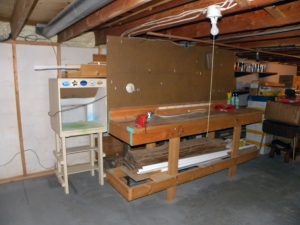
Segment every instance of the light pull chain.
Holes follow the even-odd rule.
[[[210,124],[211,109],[212,95],[213,82],[214,68],[214,62],[215,46],[215,36],[213,36],[212,54],[211,61],[211,65],[210,82],[210,86],[209,99],[208,110],[207,127],[206,137],[208,137],[209,128]]]

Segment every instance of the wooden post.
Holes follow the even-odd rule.
[[[234,129],[233,134],[232,147],[231,154],[231,158],[234,158],[238,156],[240,136],[241,134],[241,126],[235,126]],[[235,163],[235,165],[229,168],[229,176],[232,177],[236,175],[237,170],[237,166]]]
[[[57,65],[60,66],[61,64],[61,44],[58,44],[57,47],[57,54],[56,52],[57,56]],[[59,70],[57,70],[57,77],[60,78],[62,77],[61,71]]]
[[[168,174],[172,176],[176,176],[178,172],[178,161],[179,157],[180,141],[180,137],[176,137],[169,140],[169,144],[168,161]],[[175,186],[168,189],[167,190],[167,195],[166,199],[169,203],[170,202],[175,199],[176,195],[176,186]]]
[[[16,107],[17,115],[18,131],[20,150],[21,161],[22,165],[23,175],[26,176],[27,174],[26,164],[25,153],[23,136],[22,123],[21,110],[20,105],[19,86],[18,76],[17,59],[16,43],[14,42],[12,42],[12,47],[13,65],[14,81],[15,89],[15,93]]]

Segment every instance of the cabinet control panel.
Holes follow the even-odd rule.
[[[103,82],[103,79],[91,79],[67,78],[61,78],[63,79],[59,79],[59,87],[62,88],[79,88],[96,87],[105,87],[105,82]]]

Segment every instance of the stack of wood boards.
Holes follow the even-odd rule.
[[[162,162],[168,161],[168,144],[164,144],[154,148],[147,148],[133,151],[129,149],[124,158],[123,164],[129,169],[134,170],[140,169],[144,166]],[[183,158],[200,155],[215,152],[221,151],[226,149],[226,144],[223,140],[217,139],[202,138],[198,139],[193,139],[180,142],[180,146],[179,159]]]

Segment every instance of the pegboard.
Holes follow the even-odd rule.
[[[137,39],[132,39],[116,37],[108,37],[108,54],[107,59],[108,63],[107,67],[108,71],[108,104],[109,108],[113,108],[137,106],[194,102],[204,101],[208,101],[209,97],[210,81],[210,76],[212,65],[211,56],[212,48],[196,46],[190,47],[183,47],[168,41]],[[234,67],[235,57],[233,52],[226,50],[216,48],[214,64],[213,89],[212,96],[213,100],[217,100],[226,99],[226,92],[235,88]],[[128,93],[125,86],[129,83],[134,84],[136,90],[132,93]]]

